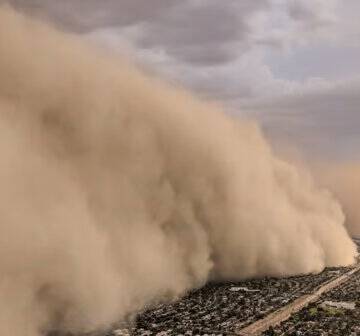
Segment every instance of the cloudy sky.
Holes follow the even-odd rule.
[[[324,159],[360,160],[360,51],[360,0],[101,0],[0,0],[0,2],[9,2],[16,8],[53,21],[63,29],[120,52],[126,51],[138,62],[167,78],[195,91],[200,95],[209,99],[221,101],[229,113],[240,116],[249,115],[258,119],[269,136],[277,143],[288,141],[299,146],[308,156],[317,155]]]

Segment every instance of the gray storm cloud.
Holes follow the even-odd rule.
[[[0,143],[1,153],[0,178],[2,187],[0,194],[0,335],[39,336],[43,331],[55,328],[77,332],[101,328],[121,319],[154,302],[177,297],[190,288],[201,285],[208,279],[238,279],[266,275],[281,276],[320,271],[327,266],[349,265],[354,262],[356,250],[344,227],[344,215],[339,204],[328,191],[317,187],[308,173],[276,157],[255,123],[248,121],[237,121],[224,115],[220,108],[198,100],[188,93],[147,77],[128,62],[86,46],[75,37],[64,35],[5,8],[0,8]]]

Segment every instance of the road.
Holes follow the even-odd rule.
[[[136,336],[155,335],[161,336],[172,335],[217,335],[239,335],[244,336],[269,335],[332,335],[331,330],[335,330],[333,335],[360,335],[360,273],[358,264],[348,268],[327,268],[321,274],[300,276],[280,279],[272,278],[257,279],[223,283],[210,283],[202,288],[192,291],[178,301],[168,304],[163,304],[144,310],[130,323],[121,323],[112,327],[109,331],[90,335],[93,336],[125,336],[132,335]],[[328,309],[321,306],[326,300],[352,302],[356,304],[356,309],[350,311],[342,309]],[[341,334],[337,334],[338,330],[336,326],[339,322],[343,329]],[[64,336],[57,333],[47,336]],[[340,316],[333,316],[335,312]],[[360,247],[360,241],[357,242]]]

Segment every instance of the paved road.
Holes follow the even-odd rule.
[[[269,329],[263,334],[264,336],[281,335],[300,335],[304,336],[308,335],[317,336],[328,335],[355,336],[360,335],[360,272],[357,272],[346,282],[330,291],[321,295],[318,299],[291,316],[288,320],[279,325]]]

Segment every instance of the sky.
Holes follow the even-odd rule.
[[[79,35],[116,52],[125,53],[145,68],[155,72],[170,81],[195,91],[198,95],[207,99],[221,102],[227,112],[235,116],[256,118],[262,126],[266,134],[276,145],[284,143],[298,147],[306,156],[329,160],[355,161],[360,159],[360,24],[358,17],[360,10],[360,1],[356,0],[147,0],[0,0],[30,14],[53,22],[62,29]]]

